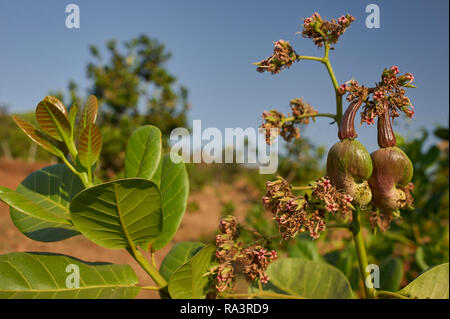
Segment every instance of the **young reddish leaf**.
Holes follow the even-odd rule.
[[[101,133],[97,126],[93,123],[91,123],[85,127],[81,133],[78,142],[78,157],[82,165],[86,167],[91,167],[99,158],[102,146],[102,138]]]
[[[48,102],[52,104],[58,108],[67,118],[68,114],[68,113],[66,108],[62,102],[60,100],[53,96],[46,96],[43,100]]]
[[[67,140],[70,137],[71,131],[70,125],[66,114],[62,111],[61,111],[60,107],[48,101],[44,100],[37,105],[36,111],[36,118],[38,123],[42,130],[50,136],[54,138],[59,141]]]
[[[36,129],[33,125],[26,121],[16,116],[13,116],[13,119],[20,129],[31,139],[37,144],[51,153],[59,157],[64,156],[65,150],[65,146],[61,143],[55,140],[53,140],[40,131]]]
[[[90,95],[87,100],[86,105],[81,115],[80,128],[80,132],[82,132],[86,126],[90,124],[95,122],[97,116],[98,108],[98,103],[97,99],[94,95]]]

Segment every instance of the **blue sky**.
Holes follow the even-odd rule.
[[[201,119],[204,127],[257,127],[261,122],[261,113],[267,109],[276,108],[284,112],[289,111],[288,100],[301,96],[321,112],[334,112],[334,95],[328,75],[323,65],[310,61],[295,63],[291,69],[276,76],[257,73],[252,63],[270,55],[273,47],[272,42],[280,39],[289,40],[300,55],[323,55],[309,40],[294,33],[301,30],[302,20],[316,11],[326,18],[338,17],[348,12],[356,17],[356,21],[342,37],[330,59],[340,84],[354,77],[360,84],[372,85],[378,81],[383,68],[398,65],[401,71],[414,73],[416,88],[407,91],[416,109],[416,118],[407,125],[403,117],[396,126],[398,132],[412,136],[422,127],[432,128],[437,124],[448,125],[449,77],[448,0],[427,1],[385,0],[297,1],[107,1],[72,1],[52,0],[30,1],[19,0],[11,1],[0,0],[0,104],[7,104],[12,112],[31,110],[50,90],[65,89],[70,78],[79,83],[84,94],[89,83],[86,77],[86,65],[91,59],[88,48],[91,43],[102,47],[108,39],[126,40],[144,33],[163,42],[174,55],[166,67],[190,90],[190,119]],[[310,124],[304,133],[316,143],[331,145],[337,140],[336,127],[327,125],[329,119],[318,119],[317,124]],[[381,28],[368,30],[365,25],[365,7],[371,3],[379,5],[381,12]],[[67,29],[65,7],[72,2],[80,6],[81,29]],[[376,149],[376,127],[358,129],[360,140],[371,151]]]

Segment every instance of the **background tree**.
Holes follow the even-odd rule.
[[[93,82],[90,91],[109,108],[103,112],[105,119],[117,124],[122,116],[129,115],[136,118],[142,115],[142,119],[145,123],[158,125],[162,131],[163,135],[167,135],[173,128],[186,125],[185,113],[189,107],[187,100],[188,92],[186,88],[182,86],[175,88],[177,80],[173,75],[168,72],[164,65],[170,58],[171,54],[167,52],[164,45],[146,35],[142,35],[124,43],[124,52],[120,51],[115,40],[108,41],[106,45],[109,57],[107,61],[102,57],[98,48],[92,45],[90,51],[96,61],[88,65],[88,78]],[[142,114],[138,108],[143,106],[145,110]]]
[[[94,60],[87,65],[87,76],[91,82],[88,88],[88,92],[98,97],[100,108],[98,123],[104,133],[104,144],[100,164],[102,175],[115,175],[120,174],[123,168],[123,162],[126,143],[132,132],[139,126],[146,124],[151,124],[160,128],[163,138],[163,146],[168,147],[168,137],[173,129],[177,127],[187,127],[188,91],[184,86],[178,85],[176,77],[168,72],[165,66],[171,55],[159,41],[142,34],[138,37],[124,42],[123,46],[119,46],[116,40],[111,40],[106,43],[105,55],[96,45],[91,45],[89,49]],[[52,93],[66,103],[68,107],[74,103],[79,105],[84,103],[80,97],[77,84],[72,80],[68,87],[69,98],[65,99],[61,90]]]

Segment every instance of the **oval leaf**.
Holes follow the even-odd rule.
[[[161,152],[162,146],[161,137],[161,133],[159,129],[150,125],[145,125],[135,130],[129,139],[125,155],[125,177],[139,177],[149,179],[155,174],[161,159]]]
[[[49,101],[43,100],[38,105],[36,109],[36,119],[39,125],[43,131],[53,138],[59,141],[69,140],[71,134],[71,130],[69,122],[66,114],[57,106]]]
[[[80,124],[80,131],[81,133],[84,129],[86,127],[90,124],[95,123],[98,111],[98,102],[97,98],[93,95],[89,95],[85,106],[81,115]]]
[[[80,136],[78,142],[78,156],[79,160],[84,167],[88,168],[95,164],[99,158],[101,152],[102,144],[102,136],[100,131],[94,123],[90,123],[85,127]]]
[[[46,242],[50,242],[62,240],[79,234],[70,222],[69,204],[73,197],[84,188],[80,179],[63,164],[58,164],[43,168],[34,172],[23,180],[14,193],[4,193],[0,194],[1,199],[5,201],[10,207],[10,212],[12,220],[18,229],[28,237],[34,240]]]
[[[146,179],[134,178],[118,180],[98,185],[80,192],[72,201],[70,205],[70,214],[75,227],[92,241],[103,247],[115,249],[140,246],[145,247],[160,235],[163,223],[161,194],[155,183]]]
[[[304,238],[301,236],[297,236],[296,240],[288,246],[288,257],[295,257],[319,262],[324,261],[318,250],[316,242],[312,241],[308,238]]]
[[[380,289],[382,290],[395,292],[400,288],[403,277],[403,264],[402,260],[398,257],[390,256],[383,261],[380,265]]]
[[[160,272],[163,277],[168,281],[176,269],[188,261],[200,250],[206,245],[200,242],[182,242],[175,244],[172,248],[162,261],[160,268]]]
[[[9,189],[5,187],[0,186],[0,200],[1,200],[11,207],[32,217],[45,221],[66,224],[71,225],[70,220],[59,214],[54,213],[46,208],[42,207],[37,203],[17,192]]]
[[[272,292],[294,296],[301,298],[322,299],[343,299],[354,298],[353,292],[347,279],[341,271],[334,267],[325,263],[316,262],[300,258],[285,258],[274,261],[268,268],[267,273],[270,279],[268,284],[264,285],[264,291]],[[258,288],[253,285],[249,288],[251,292],[257,292]]]
[[[170,295],[173,299],[204,299],[207,293],[209,278],[205,275],[209,270],[214,259],[215,247],[212,245],[208,245],[202,249],[187,262],[178,268],[175,271],[170,278],[168,287]]]
[[[53,96],[46,96],[43,100],[50,103],[56,107],[67,117],[68,115],[67,109],[66,108],[62,102],[57,98]]]
[[[173,237],[177,231],[180,225],[185,212],[189,193],[189,181],[187,171],[184,163],[180,157],[180,162],[176,164],[172,161],[169,154],[166,154],[163,159],[160,188],[162,194],[163,208],[163,216],[164,220],[163,225],[163,231],[156,241],[153,243],[152,248],[156,250],[163,248]]]
[[[404,288],[398,292],[411,298],[426,299],[430,298],[433,299],[449,299],[449,263],[446,263],[433,267],[420,275],[413,281]]]
[[[44,253],[11,253],[4,255],[0,255],[0,298],[35,299],[48,299],[52,298],[63,299],[118,299],[133,298],[138,294],[140,289],[137,285],[137,278],[130,265],[117,265],[106,263],[89,263],[64,255]],[[79,273],[79,284],[75,277]]]
[[[61,143],[55,140],[53,140],[40,131],[35,128],[32,124],[16,116],[13,116],[13,119],[20,129],[31,139],[37,144],[49,152],[56,156],[60,157],[64,156],[64,152],[65,146]]]

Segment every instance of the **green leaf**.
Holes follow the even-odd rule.
[[[416,259],[416,262],[421,269],[423,271],[424,271],[429,268],[429,266],[426,260],[426,248],[423,246],[419,246],[416,251],[415,255]]]
[[[162,170],[164,159],[165,158],[162,158],[159,163],[157,168],[151,179],[159,187],[161,186]]]
[[[433,299],[449,299],[449,263],[445,263],[437,266],[435,266],[420,275],[414,280],[401,290],[398,293],[402,294],[411,298],[426,299],[428,298]]]
[[[0,256],[0,298],[35,299],[117,299],[134,298],[139,292],[141,288],[137,286],[137,278],[130,265],[117,265],[106,263],[89,263],[64,255],[45,253],[12,253]],[[79,285],[74,277],[79,273]]]
[[[75,135],[75,124],[78,111],[78,107],[76,103],[73,103],[71,107],[70,107],[68,119],[69,119],[69,123],[71,128],[71,139],[73,139]]]
[[[102,144],[102,136],[100,131],[94,123],[90,123],[85,127],[80,135],[78,142],[78,157],[80,162],[84,167],[88,168],[95,164],[98,160],[101,152]]]
[[[162,195],[162,205],[164,219],[163,224],[163,231],[156,241],[153,243],[152,248],[156,250],[163,248],[173,237],[177,231],[180,225],[185,212],[189,193],[189,181],[187,171],[184,163],[181,158],[176,155],[180,161],[176,164],[172,161],[169,154],[166,154],[163,159],[160,187]]]
[[[40,102],[36,108],[36,119],[41,129],[51,137],[59,141],[68,141],[71,134],[71,130],[69,122],[67,116],[60,108],[57,104],[52,103],[44,99],[44,100]]]
[[[206,275],[210,268],[214,259],[215,248],[213,245],[209,245],[204,247],[187,262],[178,268],[175,271],[170,278],[168,287],[170,295],[173,299],[205,299],[210,280],[208,276]]]
[[[70,219],[69,204],[73,197],[84,188],[80,179],[63,164],[58,164],[43,168],[34,172],[23,180],[14,193],[6,192],[0,193],[0,198],[11,206],[10,211],[12,220],[18,229],[28,237],[34,240],[46,242],[50,242],[62,240],[79,234],[72,225],[67,223]]]
[[[129,139],[125,155],[125,177],[139,177],[149,179],[155,174],[161,159],[161,148],[162,150],[161,134],[160,130],[156,127],[149,125],[145,125],[135,130]]]
[[[64,156],[64,152],[65,146],[60,142],[51,138],[35,128],[32,124],[16,116],[13,116],[13,119],[20,129],[32,140],[37,144],[49,152],[56,156],[60,157]]]
[[[403,264],[402,260],[398,257],[390,256],[383,261],[380,265],[380,289],[382,290],[395,292],[400,288],[403,277]]]
[[[81,133],[89,124],[95,123],[98,111],[98,102],[97,98],[93,95],[90,95],[87,100],[86,104],[81,115],[80,123],[79,128]]]
[[[71,225],[70,220],[41,206],[35,202],[15,191],[9,189],[5,187],[0,186],[0,199],[10,206],[17,210],[30,216],[45,221],[64,224]]]
[[[334,267],[325,263],[316,262],[299,258],[285,258],[274,261],[268,268],[267,273],[270,279],[268,283],[263,288],[265,292],[271,292],[304,298],[321,299],[343,299],[354,298],[353,292],[347,279],[341,271]],[[249,288],[252,293],[258,292],[258,288],[255,284]]]
[[[301,238],[299,235],[296,240],[293,244],[289,245],[287,250],[289,257],[296,257],[320,262],[324,260],[323,259],[318,250],[316,243],[312,241],[308,238]]]
[[[339,269],[347,278],[350,282],[353,289],[358,289],[360,281],[360,275],[358,263],[356,253],[355,255],[354,246],[348,245],[342,249],[333,251],[332,251],[324,255],[324,259],[331,265]]]
[[[141,246],[146,247],[150,244],[160,235],[163,223],[161,194],[157,186],[150,180],[139,178],[131,178],[118,180],[94,186],[79,193],[72,201],[70,205],[70,214],[75,227],[88,238],[100,246],[113,249]]]
[[[200,250],[206,245],[200,242],[182,242],[175,244],[172,248],[162,261],[160,268],[160,272],[163,277],[168,281],[176,269],[188,261]]]

